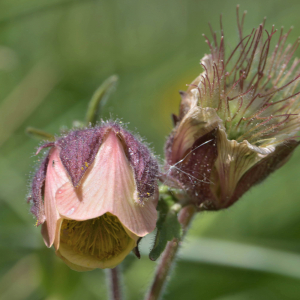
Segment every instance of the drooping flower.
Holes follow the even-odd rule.
[[[292,45],[286,45],[286,41],[290,31],[284,34],[282,29],[274,46],[270,45],[274,39],[276,31],[273,26],[270,32],[266,31],[264,23],[243,38],[243,25],[245,13],[240,23],[238,9],[237,10],[238,31],[240,41],[229,55],[225,58],[225,51],[223,29],[221,27],[221,38],[219,42],[216,33],[212,31],[213,43],[205,36],[210,49],[210,54],[204,56],[200,63],[204,71],[190,85],[186,92],[181,92],[181,102],[179,116],[175,116],[175,127],[168,139],[165,150],[167,163],[166,167],[168,182],[186,191],[191,201],[201,208],[214,210],[228,207],[236,201],[252,186],[262,181],[272,172],[280,167],[287,161],[294,149],[298,146],[297,133],[300,129],[300,85],[299,58],[291,59],[299,44],[299,39]]]
[[[57,254],[69,266],[74,270],[81,271],[91,270],[95,268],[113,268],[122,261],[131,250],[136,247],[139,239],[155,229],[157,216],[156,208],[158,197],[156,177],[158,172],[158,164],[146,146],[139,141],[130,133],[115,123],[107,123],[99,127],[74,131],[52,143],[48,143],[39,148],[38,153],[42,148],[51,147],[49,152],[42,162],[33,180],[31,197],[32,201],[32,212],[37,218],[37,225],[42,224],[42,233],[46,245],[50,247],[54,244]]]

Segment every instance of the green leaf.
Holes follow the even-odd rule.
[[[154,246],[149,255],[149,258],[153,261],[157,260],[158,258],[164,250],[166,246],[168,241],[172,241],[175,238],[180,239],[182,231],[182,229],[177,217],[177,214],[181,207],[179,204],[174,204],[171,206],[172,197],[166,198],[161,198],[158,205],[159,217],[157,223],[157,231],[155,239]]]
[[[95,125],[100,113],[100,108],[106,101],[110,93],[115,86],[118,80],[118,76],[114,75],[107,79],[100,85],[93,95],[89,103],[86,116],[86,121],[87,125],[91,124],[92,126]]]

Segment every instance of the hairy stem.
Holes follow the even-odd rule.
[[[155,276],[149,291],[144,300],[157,300],[161,297],[167,282],[167,278],[171,270],[181,243],[186,233],[196,211],[194,206],[185,206],[180,212],[178,218],[181,225],[183,229],[183,233],[181,239],[174,238],[171,242],[168,243],[163,253],[155,273]]]
[[[124,299],[122,297],[120,281],[121,279],[120,268],[119,266],[112,269],[108,269],[106,275],[107,275],[109,291],[109,299],[114,300],[120,300]]]

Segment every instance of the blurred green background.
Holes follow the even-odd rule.
[[[0,0],[0,296],[0,300],[43,299],[51,300],[72,299],[106,299],[104,270],[97,270],[86,273],[73,272],[55,256],[53,249],[47,249],[44,245],[40,233],[25,201],[30,179],[37,163],[34,153],[39,143],[25,135],[24,131],[27,126],[34,126],[57,135],[63,127],[71,128],[73,119],[83,120],[89,99],[100,83],[113,73],[119,75],[120,82],[103,110],[103,119],[119,118],[148,141],[163,162],[163,144],[172,127],[170,114],[178,111],[179,98],[178,90],[183,90],[201,70],[198,60],[209,51],[201,33],[209,33],[208,21],[219,32],[219,16],[222,12],[227,46],[232,50],[238,39],[235,17],[236,1],[230,0],[205,1],[183,0],[162,1],[158,0],[145,1],[137,0],[116,1],[89,0]],[[300,149],[298,149],[288,163],[259,186],[254,188],[229,210],[198,215],[191,229],[177,263],[174,275],[168,287],[165,299],[239,300],[258,299],[266,300],[289,299],[300,299],[300,160]],[[295,26],[288,40],[293,43],[300,33],[300,1],[240,0],[241,11],[248,10],[245,26],[245,34],[255,27],[267,16],[267,29],[275,24],[276,28]],[[130,300],[142,299],[156,265],[147,258],[147,249],[153,237],[149,236],[142,244],[143,255],[140,261],[131,256],[123,263],[124,273],[124,285]]]

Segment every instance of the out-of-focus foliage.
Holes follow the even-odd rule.
[[[185,0],[162,1],[156,0],[147,1],[61,0],[2,0],[0,4],[0,300],[45,299],[49,300],[106,299],[105,280],[104,272],[100,270],[84,273],[73,272],[55,256],[52,250],[46,248],[25,201],[29,181],[39,157],[32,156],[39,143],[24,134],[25,127],[32,126],[57,135],[61,129],[71,128],[74,119],[84,120],[87,102],[101,82],[113,73],[119,75],[119,84],[102,111],[103,118],[119,118],[128,125],[129,130],[137,130],[152,146],[155,152],[162,157],[164,141],[172,126],[169,115],[178,111],[179,97],[178,92],[200,72],[199,60],[208,50],[201,34],[210,32],[207,23],[210,21],[219,34],[219,14],[223,13],[226,46],[232,50],[238,39],[235,18],[236,1],[231,0],[201,1]],[[300,153],[299,148],[288,163],[259,186],[254,188],[229,210],[199,215],[193,225],[177,265],[165,299],[192,299],[245,300],[252,299],[273,300],[300,299],[300,167]],[[295,26],[288,40],[292,43],[300,33],[300,2],[296,0],[252,1],[240,0],[241,10],[248,9],[248,14],[244,28],[246,33],[256,26],[267,16],[267,29],[274,24],[277,28]],[[142,240],[143,252],[140,262],[131,255],[125,262],[124,267],[126,289],[131,300],[141,299],[157,263],[149,261],[146,253],[148,243]]]

